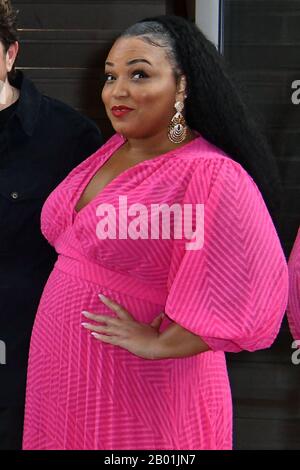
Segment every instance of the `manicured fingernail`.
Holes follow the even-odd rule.
[[[94,337],[98,338],[99,336],[97,333],[93,332],[90,334]]]
[[[107,301],[107,297],[102,294],[99,294],[99,298],[103,301],[105,302],[106,299]]]
[[[86,316],[90,315],[88,314],[90,313],[86,311],[82,311],[82,314]]]
[[[88,327],[88,323],[82,323],[80,324],[84,327]]]

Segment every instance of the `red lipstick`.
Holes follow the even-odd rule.
[[[120,105],[116,106],[114,106],[111,110],[113,115],[116,117],[121,117],[133,110],[133,109],[126,106]]]

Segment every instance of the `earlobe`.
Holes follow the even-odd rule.
[[[186,88],[187,88],[186,78],[184,75],[181,77],[179,89],[177,93],[179,94],[184,93],[184,98],[188,97],[187,96],[187,92]]]

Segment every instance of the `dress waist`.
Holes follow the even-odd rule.
[[[100,286],[106,287],[109,289],[124,293],[140,299],[149,301],[156,304],[165,305],[166,299],[168,294],[167,289],[157,288],[143,282],[138,279],[126,274],[122,274],[97,264],[92,263],[85,259],[84,261],[79,260],[60,254],[55,264],[55,268],[80,279],[91,282]]]

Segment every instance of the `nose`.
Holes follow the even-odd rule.
[[[126,79],[123,79],[119,77],[119,78],[114,81],[112,88],[112,96],[117,99],[121,97],[127,97],[129,93],[128,88],[126,81]]]

